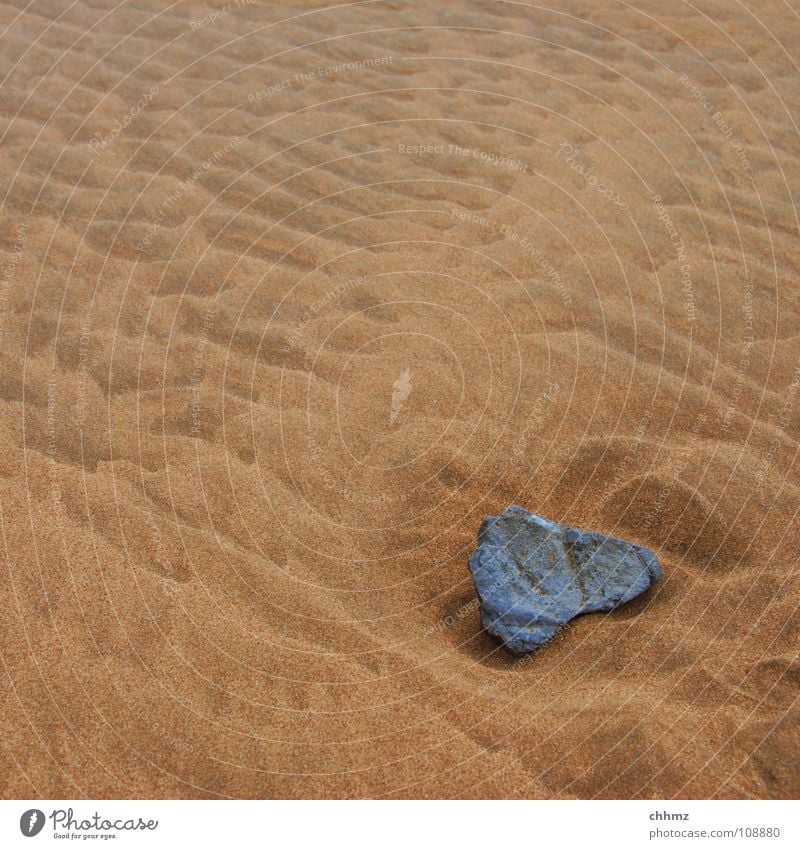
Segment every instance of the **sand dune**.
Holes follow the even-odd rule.
[[[0,335],[3,674],[0,777],[3,797],[727,797],[790,798],[798,795],[798,400],[798,17],[784,3],[680,5],[558,2],[553,10],[515,2],[228,3],[0,2]],[[514,503],[558,521],[620,535],[658,551],[665,581],[617,613],[579,618],[543,650],[520,663],[483,632],[466,561],[482,518]]]

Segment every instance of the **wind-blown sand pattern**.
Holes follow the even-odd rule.
[[[798,275],[798,12],[784,2],[619,3],[558,0],[554,8],[511,2],[221,3],[0,2],[0,235],[2,630],[1,795],[28,798],[131,797],[796,797],[798,793],[798,390],[800,371]],[[561,522],[626,538],[657,551],[666,578],[623,610],[579,618],[541,651],[519,662],[483,631],[467,564],[481,520],[511,503]]]

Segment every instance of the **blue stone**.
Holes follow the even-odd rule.
[[[468,560],[481,608],[484,628],[504,642],[508,650],[517,655],[526,654],[546,643],[571,619],[585,613],[613,610],[638,596],[664,575],[656,556],[649,549],[601,533],[582,530],[554,523],[516,506],[509,506],[500,516],[486,516],[478,535],[478,546]]]

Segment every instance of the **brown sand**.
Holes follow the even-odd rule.
[[[798,364],[798,75],[800,18],[783,2],[686,4],[559,1],[553,12],[517,2],[367,2],[330,10],[323,3],[208,6],[192,3],[19,1],[0,5],[2,428],[2,795],[29,797],[789,797],[798,795]],[[512,503],[565,522],[627,537],[657,550],[667,573],[659,587],[615,614],[584,617],[521,665],[482,630],[466,563],[481,518]]]

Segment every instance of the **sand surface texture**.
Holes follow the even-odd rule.
[[[800,384],[798,195],[800,16],[785,2],[556,2],[554,9],[508,1],[223,4],[23,0],[0,3],[0,393],[1,619],[0,787],[5,797],[789,797],[798,795],[798,388]],[[538,653],[519,663],[483,631],[467,564],[481,520],[513,503],[560,522],[626,537],[659,553],[665,580],[619,612],[581,617]]]

